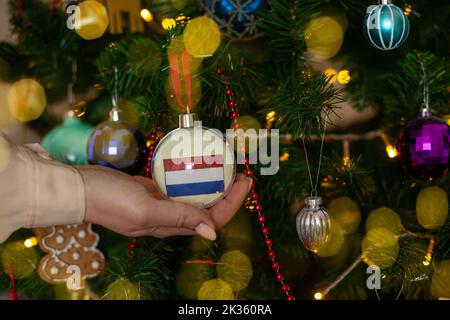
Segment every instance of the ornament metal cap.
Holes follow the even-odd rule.
[[[305,206],[316,209],[320,208],[322,204],[322,197],[317,196],[313,196],[305,199]]]
[[[182,128],[192,128],[196,125],[194,124],[199,121],[199,118],[197,114],[193,113],[186,113],[188,114],[183,114],[179,115],[179,127]]]

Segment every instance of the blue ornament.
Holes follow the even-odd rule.
[[[96,164],[122,171],[134,175],[139,173],[145,165],[145,157],[147,153],[144,136],[138,131],[127,127],[122,121],[118,119],[118,113],[113,111],[110,119],[98,125],[94,130],[89,139],[87,150],[88,160],[90,164]]]
[[[208,16],[209,16],[215,20],[227,36],[232,39],[249,39],[257,35],[255,14],[263,7],[265,6],[265,0],[204,0],[204,6]]]
[[[44,139],[42,143],[43,147],[49,152],[53,159],[69,165],[81,165],[88,164],[87,157],[86,148],[88,141],[93,129],[91,126],[82,122],[77,118],[66,118],[62,125],[59,126],[50,131]]]
[[[395,5],[389,4],[387,0],[382,0],[382,4],[380,5],[369,6],[367,10],[367,14],[364,20],[363,27],[364,34],[372,46],[378,49],[386,51],[396,49],[407,39],[409,32],[409,22],[407,17],[403,11]]]

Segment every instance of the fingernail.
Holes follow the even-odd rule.
[[[214,241],[217,237],[216,233],[212,228],[207,225],[203,223],[200,223],[195,229],[198,235],[208,240]]]
[[[249,193],[251,191],[253,184],[253,179],[249,178],[246,179],[249,179],[248,189],[247,193]]]

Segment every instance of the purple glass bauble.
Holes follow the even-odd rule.
[[[400,133],[397,144],[397,150],[399,153],[404,169],[413,176],[420,179],[430,179],[444,176],[449,171],[450,157],[450,127],[444,122],[437,118],[429,116],[424,116],[411,121]]]

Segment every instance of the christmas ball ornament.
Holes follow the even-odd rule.
[[[340,197],[332,200],[329,204],[327,210],[331,218],[335,220],[342,228],[346,236],[355,232],[359,225],[361,220],[361,216],[358,204],[351,199],[347,197]]]
[[[388,4],[388,0],[382,0],[382,4],[370,6],[368,7],[366,16],[363,23],[363,27],[364,35],[372,46],[380,50],[392,50],[397,48],[407,39],[409,32],[409,21],[403,10],[392,4]]]
[[[221,39],[220,29],[215,21],[205,16],[201,16],[190,20],[183,33],[183,38],[186,50],[195,58],[200,58],[212,56],[219,46]]]
[[[141,293],[139,287],[134,284],[127,279],[123,277],[119,277],[119,278],[108,286],[107,291],[103,299],[106,300],[141,300]]]
[[[398,235],[404,230],[404,228],[401,222],[400,216],[396,212],[391,209],[386,207],[382,207],[371,211],[368,216],[365,225],[367,233],[373,229],[384,228],[388,230],[392,233]]]
[[[43,113],[47,103],[45,91],[42,85],[32,79],[24,79],[14,83],[9,90],[8,95],[8,104],[11,115],[20,122],[27,122],[38,119]]]
[[[447,219],[448,215],[448,197],[446,192],[438,187],[434,186],[432,187],[425,188],[420,191],[416,201],[416,212],[418,221],[420,225],[426,229],[434,229],[443,226]]]
[[[168,134],[160,141],[154,152],[152,162],[152,174],[153,180],[163,196],[173,200],[190,204],[202,208],[211,207],[227,194],[235,179],[236,164],[233,149],[220,132],[203,127],[195,114],[189,114],[179,115],[179,127]]]
[[[23,241],[18,241],[7,244],[2,250],[1,253],[1,260],[4,274],[8,274],[12,273],[16,279],[24,279],[29,277],[35,272],[38,261],[38,255],[34,248],[25,248]]]
[[[397,144],[397,150],[401,159],[404,170],[416,178],[421,179],[432,179],[441,177],[448,173],[450,162],[450,127],[443,121],[430,115],[428,111],[424,111],[420,117],[412,121],[400,132]]]
[[[256,36],[257,31],[256,28],[256,21],[255,16],[265,4],[264,0],[205,0],[203,1],[206,14],[215,20],[227,37],[238,40],[239,39],[248,39]]]
[[[233,300],[234,296],[232,288],[228,283],[220,279],[209,280],[204,282],[201,286],[198,292],[198,300]]]
[[[94,0],[89,0],[81,2],[78,6],[78,9],[76,13],[78,17],[75,17],[75,30],[78,35],[82,38],[86,40],[93,40],[101,37],[105,32],[109,24],[109,18],[108,13],[104,5]]]
[[[395,262],[398,256],[399,252],[399,246],[397,236],[389,230],[385,228],[377,228],[369,230],[362,242],[362,249],[364,260],[368,265],[377,265],[381,269],[385,269],[391,267]]]
[[[450,299],[450,260],[443,260],[437,264],[435,268],[432,276],[431,285],[431,294],[436,298],[445,298]]]
[[[92,164],[96,164],[115,169],[131,174],[138,174],[142,169],[145,164],[146,147],[144,138],[139,131],[129,128],[119,119],[119,112],[113,109],[110,115],[110,119],[102,123],[95,128],[89,139],[87,149],[88,161]]]
[[[91,126],[82,122],[77,117],[70,117],[64,120],[63,124],[51,130],[43,140],[42,144],[43,146],[55,160],[71,165],[81,165],[88,164],[87,155],[87,145],[93,129]]]
[[[305,248],[313,252],[316,252],[329,241],[331,232],[330,229],[330,219],[328,214],[322,206],[322,197],[308,197],[305,201],[305,206],[298,214],[296,220],[296,227],[298,235]]]
[[[251,262],[248,256],[238,250],[226,252],[220,259],[219,262],[224,264],[217,265],[217,273],[218,277],[228,283],[232,287],[233,291],[239,291],[245,289],[248,285],[253,275],[253,270]]]

